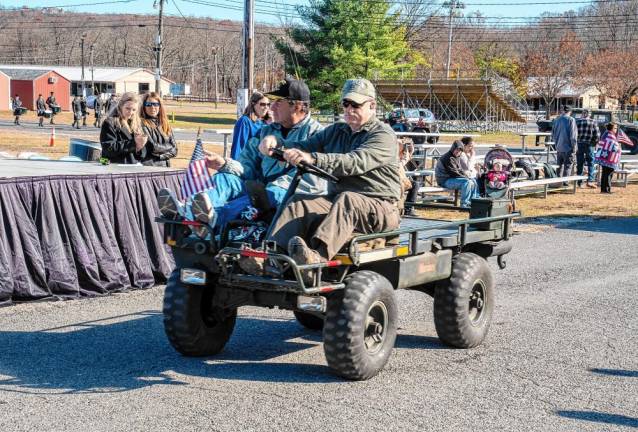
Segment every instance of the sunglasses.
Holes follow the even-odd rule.
[[[352,108],[356,109],[360,108],[368,102],[368,101],[365,102],[360,104],[350,100],[344,99],[342,102],[342,104],[343,108],[347,108],[351,106],[352,106]]]
[[[262,107],[270,107],[271,103],[259,103],[259,106]]]
[[[145,102],[144,105],[144,107],[160,107],[160,103],[158,102]]]

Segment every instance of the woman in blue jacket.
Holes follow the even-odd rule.
[[[259,92],[255,92],[251,97],[250,101],[243,114],[238,120],[234,126],[232,147],[231,148],[231,158],[237,160],[242,150],[251,138],[255,137],[259,137],[260,131],[263,126],[269,119],[269,112],[270,104],[269,99]]]

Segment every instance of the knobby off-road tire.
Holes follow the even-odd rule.
[[[298,322],[304,327],[311,330],[322,330],[324,326],[324,317],[320,317],[316,315],[302,311],[294,311],[294,315]]]
[[[434,299],[434,318],[436,331],[441,341],[450,346],[461,348],[469,348],[477,346],[482,343],[488,332],[495,303],[493,275],[485,259],[473,253],[462,253],[453,258],[452,267],[452,273],[450,278],[437,284]]]
[[[179,270],[174,270],[167,283],[164,296],[163,312],[165,332],[171,345],[180,353],[186,356],[207,356],[217,354],[222,350],[232,334],[235,324],[238,309],[234,309],[225,319],[218,320],[212,315],[210,302],[212,293],[211,287],[192,286],[182,283]]]
[[[345,288],[329,297],[323,333],[325,355],[329,366],[342,377],[353,380],[364,380],[373,377],[385,366],[395,343],[397,330],[398,312],[394,290],[390,282],[384,277],[372,271],[358,271],[345,278]]]

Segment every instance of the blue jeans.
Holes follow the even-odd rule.
[[[216,226],[222,226],[229,221],[237,218],[242,211],[251,204],[250,200],[244,188],[243,182],[240,177],[231,174],[223,173],[218,173],[212,178],[215,187],[202,191],[208,195],[217,216]],[[189,220],[194,220],[191,205],[192,197],[188,197],[186,201],[185,212],[185,218]]]
[[[595,183],[595,167],[594,162],[595,150],[595,146],[591,146],[587,144],[583,145],[579,144],[576,155],[577,163],[577,175],[583,175],[583,169],[585,163],[588,169],[588,176],[587,183]],[[579,180],[579,184],[581,183]]]
[[[441,186],[447,189],[459,190],[460,192],[461,207],[469,208],[471,204],[471,198],[479,198],[478,189],[478,184],[476,180],[467,178],[460,177],[458,178],[450,178],[444,181]]]

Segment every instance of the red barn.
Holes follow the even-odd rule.
[[[21,69],[2,68],[0,71],[9,76],[11,80],[10,87],[10,96],[12,97],[18,94],[22,102],[23,106],[30,110],[35,110],[35,103],[40,93],[46,99],[52,91],[55,93],[56,99],[62,110],[66,111],[70,111],[70,88],[71,84],[69,80],[53,70]]]
[[[10,110],[10,77],[4,73],[0,71],[0,110]]]

